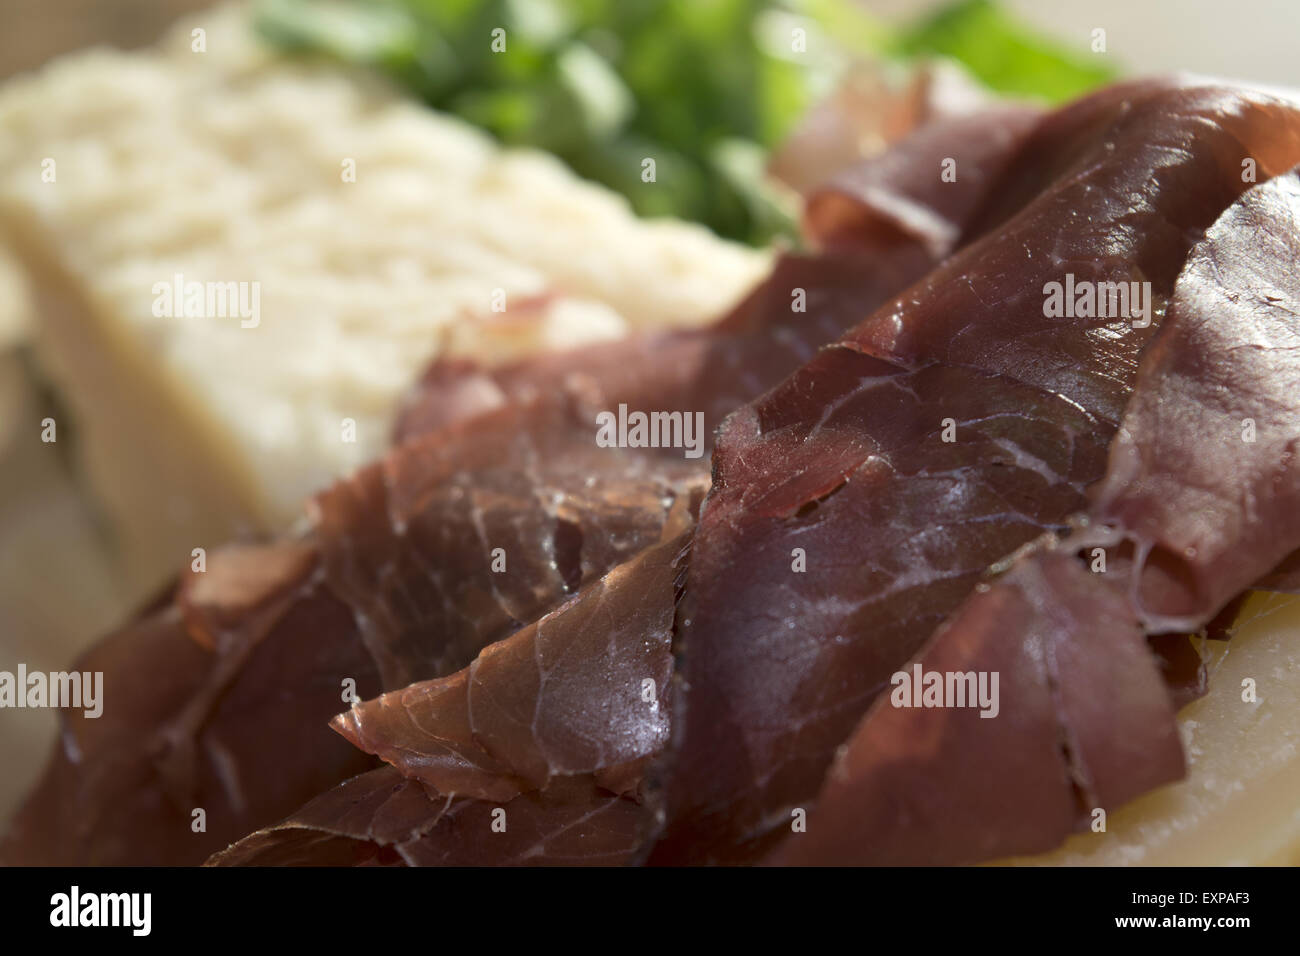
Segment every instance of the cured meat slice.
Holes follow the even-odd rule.
[[[958,246],[1016,156],[1013,146],[1023,141],[1042,116],[1038,110],[1025,106],[988,107],[973,114],[925,126],[875,161],[848,166],[809,195],[804,214],[804,232],[822,249],[855,249],[884,255],[898,248],[898,234],[915,237],[935,256],[941,258]]]
[[[917,659],[923,674],[999,674],[997,711],[991,720],[970,706],[895,707],[889,693],[880,696],[829,772],[823,791],[810,806],[806,831],[790,835],[773,859],[780,863],[923,865],[972,863],[1013,852],[1033,852],[1058,845],[1094,807],[1111,807],[1181,775],[1183,768],[1172,703],[1123,591],[1065,554],[1053,553],[1040,560],[1023,562],[991,588],[973,596]]]
[[[1040,561],[1023,562],[990,589],[975,594],[918,659],[923,674],[999,674],[998,708],[990,720],[971,707],[895,707],[888,694],[878,698],[844,754],[835,761],[803,831],[787,838],[775,860],[784,864],[839,863],[905,865],[971,863],[1016,851],[1029,852],[1058,845],[1092,806],[1112,806],[1183,773],[1171,702],[1122,591],[1064,554],[1052,554]]]
[[[690,692],[673,695],[689,707],[683,747],[697,735],[709,737],[712,772],[683,762],[673,772],[690,774],[691,797],[702,808],[691,829],[691,848],[728,832],[752,806],[777,806],[784,823],[794,807],[803,806],[834,753],[873,698],[994,563],[1040,535],[1061,529],[1066,516],[1086,506],[1085,486],[1105,465],[1105,435],[1099,424],[1063,398],[976,370],[932,365],[911,373],[842,346],[830,349],[764,400],[729,420],[728,432],[763,436],[740,457],[719,461],[718,476],[699,531],[715,534],[710,551],[693,550],[679,630]],[[963,396],[953,442],[944,442],[944,418],[953,411],[953,396]],[[729,595],[725,603],[704,600],[714,585]],[[701,657],[692,642],[698,632],[707,643]],[[736,806],[726,795],[733,785],[741,798]],[[731,633],[735,644],[715,643]]]
[[[211,859],[215,865],[478,865],[580,863],[587,865],[626,863],[641,844],[650,820],[634,799],[643,760],[658,750],[667,734],[667,715],[659,696],[671,673],[671,632],[682,565],[694,515],[683,511],[672,521],[676,535],[621,566],[533,625],[485,650],[470,667],[442,679],[420,683],[353,707],[332,725],[357,746],[382,757],[393,766],[355,778],[313,800],[281,823],[250,835]]]
[[[805,832],[788,839],[775,858],[786,863],[958,863],[1054,848],[1095,809],[1110,809],[1159,784],[1182,777],[1182,755],[1170,700],[1162,693],[1158,669],[1141,640],[1143,632],[1202,627],[1231,597],[1292,551],[1300,536],[1300,483],[1291,464],[1299,435],[1292,411],[1300,383],[1300,286],[1293,269],[1300,246],[1300,174],[1293,170],[1251,190],[1229,207],[1192,251],[1159,334],[1144,358],[1104,479],[1094,488],[1089,524],[1057,546],[1025,555],[998,583],[975,594],[919,655],[923,670],[1002,672],[1001,710],[995,721],[958,709],[899,709],[880,698],[836,759]],[[1136,555],[1101,574],[1090,573],[1072,552],[1099,542],[1129,544]],[[1037,781],[1028,793],[998,782],[1010,771]]]
[[[1300,114],[1267,97],[1230,89],[1153,82],[1112,89],[1048,117],[1034,130],[978,218],[991,230],[847,334],[837,348],[728,420],[717,441],[713,489],[701,515],[681,611],[673,740],[656,773],[663,829],[652,862],[740,862],[752,859],[788,834],[792,809],[810,806],[835,753],[881,689],[970,592],[982,571],[1048,531],[1062,532],[1083,503],[1082,490],[1104,474],[1104,454],[1132,392],[1139,355],[1154,333],[1192,244],[1250,183],[1242,181],[1243,158],[1253,159],[1262,176],[1280,174],[1300,159]],[[1146,315],[1049,314],[1045,293],[1069,274],[1082,282],[1150,282],[1151,308]],[[978,491],[1000,504],[966,509],[962,499]],[[1015,425],[1001,435],[993,428],[1000,408]],[[918,388],[924,377],[952,379],[948,388]],[[798,573],[800,550],[808,563],[817,573]],[[875,410],[897,400],[906,412]]]
[[[660,540],[665,524],[678,509],[693,510],[708,483],[705,461],[652,450],[597,447],[592,419],[582,421],[561,403],[532,398],[512,403],[403,446],[400,450],[319,496],[311,505],[326,575],[332,588],[355,610],[360,634],[380,666],[385,690],[453,672],[469,664],[483,647],[529,623],[580,586]]]
[[[1137,606],[1149,631],[1198,627],[1232,597],[1288,558],[1300,537],[1300,430],[1294,400],[1300,385],[1300,286],[1293,267],[1300,258],[1300,180],[1293,171],[1253,189],[1228,209],[1194,251],[1180,279],[1170,320],[1145,359],[1121,430],[1112,446],[1107,476],[1094,492],[1096,521],[1123,529],[1141,559],[1134,565]]]
[[[1230,646],[1216,642],[1204,644],[1210,676],[1206,696],[1179,711],[1178,721],[1188,769],[1183,779],[1152,791],[1106,815],[1104,834],[1090,826],[1050,853],[1013,859],[1032,865],[1084,865],[1199,866],[1294,865],[1300,862],[1300,819],[1295,816],[1295,794],[1300,792],[1300,754],[1294,745],[1295,725],[1290,716],[1300,708],[1300,651],[1295,638],[1300,631],[1300,603],[1291,595],[1257,593],[1235,623]]]
[[[14,818],[0,853],[5,863],[53,865],[193,864],[268,819],[275,819],[327,786],[374,766],[374,759],[317,730],[338,711],[343,678],[352,679],[361,695],[379,691],[377,672],[354,633],[351,611],[322,587],[319,574],[296,543],[210,554],[206,573],[186,575],[175,599],[110,636],[76,662],[77,670],[102,672],[105,705],[99,719],[85,718],[80,710],[63,711],[61,741],[40,784]],[[305,679],[285,680],[283,675],[302,674],[302,660],[313,661]]]
[[[634,802],[599,789],[587,778],[560,780],[543,794],[528,793],[497,806],[488,801],[443,796],[387,767],[351,779],[317,797],[285,821],[255,832],[212,857],[207,865],[302,866],[391,866],[620,865],[629,861],[644,827],[644,811]]]
[[[486,648],[469,667],[448,677],[413,685],[354,706],[332,724],[354,744],[439,792],[497,800],[548,787],[554,777],[593,774],[602,780],[617,779],[612,789],[636,789],[636,771],[630,767],[659,751],[668,734],[668,715],[661,699],[672,670],[671,641],[677,594],[694,515],[682,514],[675,523],[687,529],[608,573],[565,604],[515,634]]]
[[[1300,124],[1294,107],[1250,91],[1161,81],[1116,86],[1045,117],[1024,143],[970,228],[985,237],[953,257],[845,336],[864,351],[910,364],[934,362],[971,365],[1061,393],[1102,420],[1117,423],[1129,398],[1140,352],[1153,335],[1192,244],[1253,181],[1244,175],[1243,162],[1251,160],[1260,181],[1287,171],[1300,155]],[[1048,314],[1047,284],[1064,283],[1069,275],[1075,285],[1143,281],[1151,284],[1150,315]]]

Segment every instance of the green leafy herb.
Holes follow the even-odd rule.
[[[263,34],[286,50],[322,55],[382,69],[427,103],[485,128],[506,144],[540,147],[558,155],[578,173],[623,193],[641,215],[669,215],[704,223],[723,236],[759,244],[794,229],[762,173],[767,152],[785,137],[813,100],[828,91],[835,71],[851,57],[945,55],[961,60],[993,88],[1058,99],[1107,80],[1107,71],[1073,61],[1020,30],[985,0],[961,3],[915,29],[896,34],[849,0],[260,0],[255,18]],[[642,159],[655,158],[655,183],[641,182]],[[807,52],[794,49],[795,29],[807,30]]]
[[[941,10],[930,19],[904,33],[893,48],[903,55],[939,54],[959,61],[977,78],[994,90],[1042,99],[1054,103],[1069,99],[1111,81],[1115,75],[1114,71],[1081,43],[1082,54],[1074,54],[1022,28],[989,0],[964,0]]]

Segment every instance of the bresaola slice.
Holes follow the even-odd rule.
[[[971,225],[984,239],[949,260],[849,333],[845,339],[864,351],[905,364],[939,363],[975,366],[1065,395],[1102,421],[1117,423],[1128,401],[1141,350],[1151,338],[1192,244],[1253,181],[1242,167],[1250,159],[1259,181],[1287,171],[1300,155],[1300,123],[1296,107],[1247,90],[1161,81],[1145,81],[1112,87],[1045,117],[1025,142]],[[1151,283],[1150,315],[1130,318],[1047,314],[1048,283],[1064,283],[1071,274],[1074,284],[1143,281]]]
[[[213,865],[393,865],[617,864],[628,862],[648,827],[646,812],[634,799],[643,762],[663,745],[669,723],[660,695],[671,673],[671,631],[693,514],[683,508],[666,530],[670,538],[618,567],[536,623],[484,650],[471,666],[448,677],[414,685],[355,706],[331,724],[360,748],[381,757],[393,766],[362,775],[318,797],[280,823],[250,835],[212,858]]]
[[[784,865],[923,865],[972,863],[1013,852],[1033,852],[1058,845],[1094,807],[1110,807],[1183,774],[1182,756],[1169,696],[1122,590],[1063,553],[1020,564],[990,588],[980,589],[938,633],[918,661],[923,672],[999,674],[1000,701],[996,716],[987,719],[973,707],[894,707],[888,693],[882,694],[830,769],[821,793],[809,807],[806,831],[791,833],[771,860]]]
[[[873,162],[849,166],[809,195],[803,216],[804,232],[822,248],[864,250],[884,254],[898,247],[897,233],[917,237],[937,259],[954,251],[1016,154],[1009,146],[1021,142],[1042,117],[1038,110],[1025,106],[1002,106],[924,127]]]
[[[675,523],[682,531],[612,571],[533,624],[485,649],[468,668],[447,677],[410,686],[357,705],[334,720],[332,726],[356,745],[439,792],[497,800],[548,787],[553,777],[592,774],[615,790],[635,789],[637,774],[633,766],[657,752],[668,738],[668,716],[661,698],[672,672],[671,639],[679,584],[694,516],[683,513]]]
[[[1101,536],[1091,524],[1059,545],[1025,554],[1003,578],[974,594],[920,655],[922,669],[942,671],[1000,671],[1003,675],[1000,719],[984,721],[968,710],[898,709],[880,698],[837,758],[808,821],[808,831],[788,838],[774,859],[782,863],[959,863],[1051,849],[1099,809],[1110,809],[1183,773],[1178,733],[1156,666],[1142,643],[1143,628],[1201,627],[1239,590],[1291,552],[1300,535],[1300,484],[1291,465],[1298,434],[1294,411],[1300,380],[1300,285],[1293,270],[1300,247],[1300,176],[1293,170],[1248,192],[1227,210],[1192,251],[1160,333],[1147,353],[1089,516],[1110,526]],[[1072,553],[1105,538],[1137,543],[1138,560],[1093,574]],[[1001,782],[1008,773],[1018,774],[1015,789]],[[1149,561],[1159,547],[1166,559]]]
[[[747,862],[789,833],[791,811],[811,805],[833,756],[877,694],[969,593],[983,564],[993,564],[1048,530],[1064,531],[1087,486],[1103,476],[1104,456],[1093,452],[1109,443],[1131,394],[1139,355],[1160,324],[1160,314],[1194,241],[1250,183],[1242,180],[1243,159],[1253,159],[1260,176],[1276,175],[1300,160],[1300,113],[1268,97],[1222,88],[1151,82],[1108,90],[1046,118],[1033,132],[979,216],[992,230],[856,328],[830,354],[862,356],[829,375],[822,356],[770,394],[731,416],[718,439],[712,491],[701,516],[682,605],[672,744],[658,767],[663,828],[652,862]],[[1152,307],[1146,316],[1047,315],[1046,292],[1070,272],[1081,282],[1149,281]],[[988,434],[989,413],[1001,400],[1033,409],[1010,435]],[[967,528],[960,500],[976,491],[1004,499],[999,510],[978,510]],[[872,401],[893,402],[884,379],[914,405],[915,415],[874,413]],[[962,386],[928,393],[911,386],[912,378],[952,374]],[[925,481],[948,487],[921,495]]]
[[[212,866],[486,866],[623,865],[637,848],[644,825],[644,810],[634,802],[600,789],[587,778],[561,779],[543,794],[529,793],[503,803],[445,796],[429,790],[418,781],[404,778],[394,768],[386,767],[351,779],[317,797],[286,820],[256,832],[210,858]]]
[[[249,830],[281,818],[327,787],[373,765],[374,760],[348,746],[326,726],[350,692],[364,698],[467,665],[483,646],[518,629],[516,615],[538,615],[574,590],[588,569],[595,574],[659,541],[670,514],[696,506],[707,479],[698,462],[626,454],[631,464],[594,486],[582,456],[593,451],[589,430],[555,406],[532,401],[505,410],[476,431],[452,428],[435,443],[411,445],[321,496],[312,534],[271,548],[214,551],[202,576],[190,574],[172,606],[114,636],[113,646],[87,655],[87,668],[105,672],[105,688],[120,704],[110,719],[84,722],[70,715],[64,740],[33,800],[19,812],[0,852],[5,861],[109,864],[194,864]],[[492,580],[490,544],[471,532],[497,530],[517,569],[514,579]],[[134,665],[144,655],[185,661],[160,675]],[[582,556],[557,554],[571,531],[578,534]],[[203,809],[206,829],[191,833],[191,813]],[[551,456],[538,456],[536,442],[548,435]]]
[[[334,727],[357,746],[380,756],[393,766],[357,777],[316,798],[281,823],[254,833],[212,858],[211,865],[473,865],[619,864],[629,862],[649,823],[646,812],[634,799],[642,763],[662,746],[669,726],[660,694],[671,674],[671,633],[680,578],[694,515],[682,510],[668,529],[670,538],[619,567],[534,624],[484,650],[471,666],[446,678],[417,684],[356,706],[332,722]]]
[[[1228,209],[1193,252],[1181,276],[1169,321],[1145,358],[1122,427],[1113,444],[1106,478],[1094,492],[1096,522],[1121,529],[1142,559],[1134,569],[1138,609],[1149,631],[1199,627],[1234,595],[1253,584],[1291,554],[1300,536],[1300,427],[1295,402],[1300,387],[1300,287],[1295,268],[1300,259],[1300,183],[1294,171],[1254,188]]]
[[[356,612],[359,633],[379,665],[387,691],[449,673],[468,665],[482,648],[530,622],[590,580],[660,540],[665,525],[708,486],[704,460],[685,459],[680,452],[596,447],[593,427],[556,395],[530,396],[415,440],[318,496],[310,505],[326,574],[331,586]]]
[[[1284,342],[1296,338],[1283,304],[1292,296],[1277,286],[1277,275],[1256,274],[1277,261],[1296,261],[1296,237],[1275,225],[1292,176],[1270,182],[1284,197],[1253,190],[1227,211],[1210,236],[1216,244],[1198,249],[1178,282],[1183,314],[1194,309],[1214,320],[1180,324],[1177,335],[1162,335],[1153,347],[1153,359],[1144,367],[1125,425],[1111,449],[1117,463],[1097,492],[1104,504],[1098,520],[1109,523],[1118,513],[1130,530],[1126,549],[1147,554],[1135,584],[1145,596],[1141,608],[1151,628],[1177,626],[1180,613],[1202,620],[1207,606],[1221,606],[1205,627],[1210,638],[1227,639],[1248,591],[1223,604],[1223,598],[1240,587],[1247,566],[1237,559],[1240,551],[1260,552],[1263,564],[1294,534],[1294,511],[1286,501],[1298,434],[1278,383],[1296,377]],[[1165,665],[1166,677],[1182,702],[1205,693],[1205,667],[1184,636],[1160,633],[1148,637]],[[1248,587],[1289,593],[1300,590],[1300,552],[1292,552]],[[1240,367],[1235,350],[1274,349],[1269,369]],[[1256,469],[1248,488],[1236,488],[1231,499],[1221,477],[1247,467]],[[1173,514],[1170,501],[1181,500],[1189,485],[1202,491],[1198,505]],[[1236,442],[1265,444],[1266,453],[1242,460]],[[1151,461],[1179,461],[1179,467],[1150,472]],[[1249,345],[1224,340],[1245,330],[1255,337]],[[1129,479],[1148,463],[1143,480]],[[1227,440],[1204,444],[1210,434]]]
[[[351,611],[329,593],[297,542],[260,548],[237,547],[228,558],[218,550],[207,556],[210,577],[187,573],[173,599],[100,642],[77,661],[77,669],[103,672],[106,706],[100,719],[85,719],[80,710],[63,711],[61,742],[36,790],[14,817],[0,851],[4,863],[32,865],[192,865],[265,820],[277,818],[333,783],[373,767],[375,760],[318,729],[338,711],[342,678],[351,678],[362,696],[379,691],[377,671],[354,632]],[[309,659],[306,680],[284,680],[284,675],[302,674]]]
[[[357,777],[318,797],[282,822],[250,835],[209,860],[211,865],[526,865],[627,863],[642,842],[649,818],[635,798],[644,761],[662,746],[669,723],[660,695],[671,674],[671,632],[694,511],[678,508],[665,530],[668,540],[649,548],[520,632],[485,649],[469,667],[442,679],[419,683],[361,704],[336,718],[331,725],[359,748],[378,755],[393,766]]]
[[[257,563],[257,551],[242,549],[210,555],[212,580],[196,575],[176,601],[90,654],[85,666],[105,672],[105,689],[121,704],[98,723],[68,716],[69,743],[57,753],[34,800],[20,811],[0,853],[13,863],[193,864],[245,833],[284,817],[322,790],[374,765],[374,759],[350,746],[327,727],[350,692],[364,698],[466,666],[484,646],[518,629],[517,615],[538,615],[573,592],[587,573],[596,574],[660,541],[666,523],[694,513],[708,481],[702,463],[610,449],[633,462],[601,482],[590,481],[591,431],[555,406],[532,401],[504,410],[478,432],[453,429],[436,442],[412,444],[322,496],[313,533],[279,548],[284,572]],[[493,580],[492,549],[503,546],[516,574]],[[140,656],[184,662],[156,674],[134,664]],[[484,442],[497,418],[511,420],[516,430],[497,429],[498,442]],[[191,835],[191,813],[203,809],[206,829]],[[537,453],[547,428],[554,457]]]
[[[707,761],[676,764],[673,773],[690,773],[691,796],[700,808],[691,828],[690,846],[704,852],[711,837],[739,840],[720,854],[755,852],[732,827],[752,827],[760,841],[763,818],[748,817],[746,807],[798,807],[872,699],[911,655],[997,561],[1085,506],[1084,487],[1104,466],[1105,437],[1096,423],[1064,399],[977,370],[932,366],[911,373],[838,345],[727,425],[766,438],[739,457],[719,462],[713,495],[700,527],[716,535],[709,552],[693,551],[680,625],[689,694],[674,694],[692,707],[685,733],[710,738]],[[692,635],[702,633],[711,641],[729,633],[737,616],[745,622],[732,645],[697,657]],[[966,396],[954,443],[942,439],[953,395]],[[709,603],[710,586],[690,594],[697,582],[714,582],[729,598]],[[727,798],[732,785],[743,795],[740,807]],[[790,810],[784,808],[773,826],[788,825]]]

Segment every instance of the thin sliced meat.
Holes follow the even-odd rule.
[[[609,775],[620,780],[615,789],[635,789],[637,778],[628,768],[657,752],[667,738],[669,717],[661,700],[672,672],[671,641],[677,594],[694,515],[683,513],[675,523],[683,532],[614,569],[566,603],[514,635],[485,649],[468,668],[442,679],[416,684],[357,705],[334,720],[333,726],[359,748],[377,756],[436,791],[499,801],[526,791],[547,789],[555,776]]]
[[[1133,388],[1140,353],[1160,326],[1163,307],[1195,241],[1249,184],[1242,179],[1242,157],[1254,158],[1260,177],[1282,172],[1300,159],[1300,113],[1277,101],[1253,93],[1167,81],[1114,88],[1043,119],[976,218],[992,229],[846,335],[840,345],[728,420],[718,438],[712,490],[701,517],[681,611],[673,739],[655,774],[663,833],[650,859],[658,863],[750,861],[786,835],[791,809],[809,806],[836,751],[889,680],[970,592],[981,572],[1046,532],[1062,532],[1085,503],[1083,489],[1104,475],[1105,454]],[[1150,281],[1153,307],[1149,323],[1126,316],[1048,316],[1044,293],[1068,272],[1085,282]],[[797,573],[798,548],[806,555],[808,574]],[[952,384],[920,388],[927,377]]]
[[[926,126],[874,161],[850,166],[810,193],[804,212],[804,231],[820,248],[881,253],[897,248],[899,234],[917,237],[933,255],[940,259],[955,249],[994,185],[1017,155],[1012,146],[1023,141],[1042,116],[1039,110],[1026,106],[1004,106]]]
[[[845,338],[866,352],[910,365],[933,362],[976,366],[1063,394],[1100,419],[1117,424],[1127,403],[1141,351],[1152,336],[1191,247],[1227,207],[1254,182],[1243,180],[1243,160],[1253,160],[1260,181],[1287,171],[1300,155],[1300,124],[1295,107],[1246,90],[1146,81],[1112,88],[1047,116],[1026,140],[971,228],[988,233],[853,330]],[[1099,316],[1056,317],[1045,314],[1045,285],[1063,281],[1068,273],[1080,282],[1150,281],[1152,288],[1150,326]]]
[[[1291,172],[1253,189],[1226,211],[1192,255],[1180,279],[1169,322],[1144,361],[1123,425],[1112,447],[1107,477],[1094,492],[1096,521],[1121,528],[1142,559],[1134,569],[1139,610],[1149,631],[1198,627],[1232,597],[1284,561],[1300,539],[1300,427],[1294,397],[1300,393],[1300,281],[1294,269],[1300,258],[1300,179]]]
[[[208,584],[180,587],[180,598],[103,640],[74,664],[77,670],[103,672],[104,713],[94,720],[75,710],[63,710],[61,742],[36,790],[16,814],[0,850],[0,860],[12,865],[190,865],[332,784],[374,766],[375,761],[322,729],[341,704],[346,679],[364,696],[379,691],[378,675],[354,632],[350,610],[321,588],[317,572],[300,579],[302,553],[296,548],[239,551],[236,559],[276,578],[281,572],[296,580],[285,592],[249,607],[242,586],[227,595],[247,612],[236,627]],[[208,559],[213,580],[226,574],[223,555],[215,551]],[[304,659],[313,662],[304,680],[285,680],[285,676],[301,672]],[[201,631],[186,623],[186,613],[206,623]]]
[[[1192,251],[1157,339],[1146,353],[1104,477],[1094,490],[1088,522],[1061,543],[1026,554],[993,586],[975,594],[918,657],[923,670],[1002,672],[1001,713],[992,721],[959,709],[902,709],[881,698],[834,762],[805,832],[789,838],[774,858],[783,863],[959,863],[1046,850],[1086,824],[1094,808],[1112,809],[1138,794],[1183,775],[1182,754],[1171,700],[1162,692],[1160,667],[1145,648],[1144,633],[1180,627],[1198,629],[1300,543],[1300,482],[1294,480],[1295,396],[1300,393],[1300,284],[1293,271],[1300,245],[1300,176],[1293,170],[1247,192],[1222,215]],[[1059,741],[1060,782],[1027,796],[995,783],[1050,738]],[[1090,573],[1074,554],[1101,541],[1128,544],[1138,560],[1122,560],[1102,573]],[[1253,441],[1242,440],[1243,418],[1257,422]],[[1156,549],[1167,549],[1169,560],[1152,562]]]
[[[65,714],[69,738],[93,736],[61,748],[35,798],[22,809],[0,853],[13,863],[193,864],[240,835],[283,817],[320,791],[374,765],[375,759],[354,749],[327,728],[351,692],[362,699],[468,665],[480,650],[571,594],[581,583],[660,540],[669,515],[694,512],[708,482],[701,463],[594,447],[587,424],[581,430],[555,407],[533,403],[508,410],[514,431],[499,428],[497,445],[484,445],[496,422],[453,430],[437,442],[411,445],[321,496],[314,532],[279,549],[280,571],[247,548],[211,555],[209,571],[191,576],[174,603],[156,614],[169,623],[168,641],[193,649],[185,668],[154,675],[135,660],[173,651],[155,648],[149,621],[127,628],[83,667],[105,671],[106,717],[96,722]],[[552,457],[533,445],[547,426],[568,437],[571,453]],[[207,830],[187,839],[194,809],[205,810]],[[492,571],[493,548],[505,552],[504,571]],[[610,463],[618,469],[605,480],[591,479]]]
[[[894,706],[892,695],[881,695],[832,768],[802,831],[792,832],[772,861],[788,865],[952,865],[1047,849],[1060,843],[1094,807],[1112,807],[1184,773],[1172,702],[1122,589],[1089,571],[1067,554],[1051,553],[1021,563],[993,586],[975,594],[918,658],[922,673],[999,675],[997,710],[950,706]]]
[[[486,866],[623,865],[632,855],[644,825],[644,811],[634,802],[604,791],[583,777],[559,782],[543,794],[527,794],[500,804],[475,799],[445,797],[387,766],[352,779],[320,795],[282,822],[255,832],[210,858],[207,866]]]
[[[910,373],[844,347],[837,346],[727,425],[763,439],[722,465],[700,529],[715,534],[710,551],[693,550],[680,624],[689,695],[674,693],[690,707],[683,752],[701,760],[673,768],[690,774],[692,856],[714,839],[739,841],[717,850],[719,862],[756,853],[741,826],[762,841],[808,799],[837,748],[900,663],[908,659],[994,563],[1029,541],[1062,528],[1065,517],[1086,506],[1085,487],[1105,465],[1105,435],[1100,425],[1066,400],[978,370],[932,366]],[[954,421],[956,441],[944,442],[944,419],[953,409],[953,396],[962,396],[961,418]],[[691,642],[703,633],[704,653]]]
[[[380,666],[386,691],[467,667],[481,649],[532,621],[581,586],[660,540],[666,522],[707,488],[707,462],[651,449],[600,448],[594,443],[594,419],[582,420],[559,402],[523,399],[402,446],[400,450],[318,496],[310,506],[318,531],[325,571],[332,588],[355,610],[361,636]]]

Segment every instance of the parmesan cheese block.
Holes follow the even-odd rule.
[[[1178,718],[1188,764],[1187,778],[1152,792],[1108,814],[1105,832],[1076,834],[1057,852],[1013,861],[1041,865],[1134,865],[1151,866],[1300,865],[1300,718],[1300,597],[1263,593],[1252,595],[1238,619],[1230,642],[1205,642],[1210,674],[1208,695],[1182,709]]]
[[[478,130],[406,99],[374,77],[330,64],[293,62],[264,47],[251,31],[246,9],[233,5],[183,24],[156,48],[133,54],[98,49],[63,59],[0,89],[0,224],[27,273],[34,301],[33,341],[39,363],[69,409],[81,465],[116,530],[130,588],[141,594],[200,548],[234,536],[282,529],[298,516],[304,496],[382,452],[399,397],[436,354],[492,361],[614,337],[635,329],[700,324],[717,316],[756,283],[768,265],[768,255],[721,241],[703,228],[678,222],[637,220],[622,197],[580,180],[549,154],[501,150]]]

